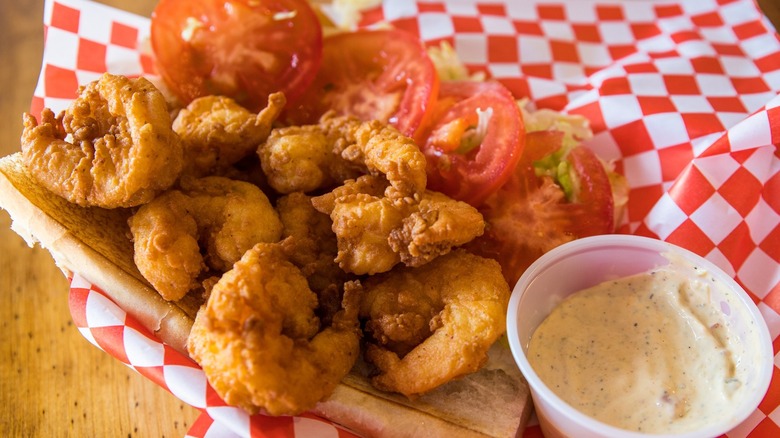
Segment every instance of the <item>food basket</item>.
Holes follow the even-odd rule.
[[[585,143],[625,176],[630,188],[628,205],[617,232],[647,236],[671,242],[704,256],[735,278],[756,302],[777,345],[780,332],[780,56],[780,42],[777,33],[752,0],[615,1],[611,0],[458,1],[392,0],[363,12],[359,27],[381,26],[386,22],[416,34],[429,46],[448,41],[471,72],[481,72],[504,83],[518,98],[526,97],[536,106],[588,117],[595,136]],[[317,416],[280,417],[250,416],[225,404],[208,385],[201,369],[184,355],[165,344],[76,271],[71,280],[69,307],[78,330],[91,342],[204,413],[191,428],[189,436],[352,436],[350,432]],[[46,0],[44,20],[46,35],[43,64],[30,111],[37,116],[45,106],[59,112],[75,97],[77,86],[96,79],[104,72],[157,78],[149,41],[149,19],[84,0]],[[780,437],[780,382],[774,380],[760,407],[729,436]],[[541,436],[538,426],[532,419],[524,436]]]

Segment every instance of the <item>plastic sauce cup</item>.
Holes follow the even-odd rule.
[[[773,371],[773,352],[771,340],[765,321],[749,296],[733,279],[711,262],[687,250],[656,239],[630,235],[604,235],[580,239],[560,246],[546,253],[526,270],[514,288],[509,304],[507,319],[507,334],[513,356],[530,387],[535,409],[542,431],[547,438],[563,436],[584,437],[649,437],[669,436],[690,438],[719,436],[736,427],[753,412],[766,394]],[[748,341],[758,346],[757,361],[742,364],[748,395],[739,401],[730,415],[724,415],[722,419],[699,430],[674,435],[646,434],[621,429],[601,422],[578,411],[560,398],[537,376],[526,357],[527,348],[533,332],[559,302],[571,294],[604,281],[641,273],[670,263],[664,254],[674,253],[696,266],[703,268],[738,298],[735,302],[744,307],[743,311],[732,311],[725,317],[735,326],[735,334],[742,339],[751,336],[756,338]],[[754,321],[744,320],[745,314]],[[745,330],[752,324],[753,330]],[[714,292],[713,300],[719,299]]]

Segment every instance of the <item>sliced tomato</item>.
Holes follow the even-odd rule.
[[[567,160],[570,164],[578,185],[575,190],[575,198],[561,207],[574,210],[566,232],[579,238],[593,235],[606,234],[614,231],[615,206],[611,181],[601,161],[590,148],[579,146],[571,150],[567,156]]]
[[[564,158],[571,167],[575,184],[575,200],[569,202],[560,186],[547,176],[541,177],[536,176],[533,163],[561,147],[563,133],[554,131],[540,131],[527,134],[525,150],[522,159],[509,181],[496,193],[487,200],[481,210],[487,223],[485,234],[471,242],[469,249],[481,255],[498,260],[509,284],[514,285],[526,268],[544,253],[566,242],[587,236],[614,232],[614,204],[609,176],[598,157],[589,149],[583,146],[576,146]]]
[[[497,82],[447,81],[441,83],[438,100],[431,123],[423,130],[423,140],[418,140],[427,160],[428,187],[477,207],[508,180],[520,159],[524,147],[525,131],[521,114],[513,96],[506,87]]]
[[[435,99],[438,87],[438,77],[434,66],[421,42],[409,33],[399,30],[360,30],[355,32],[345,32],[326,37],[323,43],[323,58],[322,65],[314,82],[299,105],[290,107],[285,117],[289,124],[303,124],[314,123],[326,112],[331,110],[340,115],[352,115],[364,120],[379,120],[394,126],[405,135],[414,136]]]
[[[288,102],[295,101],[312,82],[320,65],[322,52],[322,31],[316,14],[305,0],[160,0],[152,14],[151,23],[151,41],[160,74],[177,97],[185,104],[200,96],[218,94],[229,96],[248,108],[256,111],[266,106],[268,94],[279,91],[285,92]]]

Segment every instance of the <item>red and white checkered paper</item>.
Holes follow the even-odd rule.
[[[777,354],[780,350],[780,75],[780,41],[774,29],[751,0],[618,1],[614,0],[456,1],[391,0],[364,14],[360,27],[386,21],[417,34],[428,45],[448,40],[471,71],[483,71],[507,85],[518,97],[527,97],[538,106],[587,116],[596,135],[587,143],[603,158],[614,161],[631,186],[626,217],[619,231],[654,237],[685,247],[713,261],[736,279],[754,299],[769,326]],[[162,343],[84,279],[75,274],[71,284],[70,300],[73,320],[87,339],[204,413],[190,431],[190,436],[351,436],[348,432],[310,414],[292,418],[251,417],[224,404],[209,386],[199,366]],[[44,19],[46,39],[41,75],[30,110],[37,115],[44,106],[61,111],[75,96],[77,86],[98,78],[104,72],[157,77],[148,39],[150,20],[84,0],[47,0]],[[754,413],[728,437],[780,437],[780,360],[775,355],[775,374],[768,393]],[[535,423],[526,430],[526,436],[541,436]]]

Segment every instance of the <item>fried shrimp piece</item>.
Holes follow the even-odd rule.
[[[128,221],[134,244],[134,260],[141,273],[167,301],[179,300],[191,290],[198,287],[201,275],[205,275],[211,270],[221,273],[227,271],[249,249],[259,242],[277,242],[281,236],[282,225],[271,203],[262,191],[252,184],[220,177],[207,177],[199,179],[183,178],[180,188],[166,192],[140,208]]]
[[[185,178],[180,182],[181,190],[190,197],[192,210],[201,229],[201,239],[205,241],[207,265],[223,272],[231,268],[234,263],[239,260],[244,253],[258,242],[276,242],[281,238],[282,225],[277,213],[264,193],[253,184],[221,177],[206,177],[195,179]]]
[[[198,277],[206,268],[198,242],[198,225],[188,208],[189,198],[176,189],[163,194],[144,206],[128,220],[134,243],[134,260],[139,270],[164,299],[171,301],[179,300],[189,291],[198,287]]]
[[[49,108],[42,111],[40,124],[32,115],[25,113],[23,117],[24,127],[21,139],[22,155],[27,166],[38,181],[49,190],[66,199],[81,206],[97,206],[106,208],[131,207],[146,203],[175,183],[181,173],[183,154],[179,138],[171,128],[171,121],[164,96],[145,78],[132,79],[106,73],[100,79],[80,88],[78,96],[66,110],[56,118]]]
[[[317,302],[316,295],[308,288],[306,280],[298,268],[288,261],[280,245],[261,243],[252,248],[213,288],[207,304],[199,310],[188,339],[188,350],[193,359],[200,364],[214,390],[229,404],[238,406],[251,413],[263,411],[273,415],[294,415],[312,408],[317,402],[330,395],[341,380],[351,369],[359,354],[360,331],[357,316],[359,297],[354,289],[345,290],[342,310],[336,314],[331,325],[321,329],[314,312]]]
[[[388,241],[388,237],[392,231],[402,226],[404,215],[403,205],[396,205],[383,195],[388,183],[381,176],[365,175],[355,180],[349,180],[329,193],[312,198],[312,204],[317,210],[330,216],[332,223],[332,230],[337,238],[338,253],[335,260],[344,271],[359,275],[386,272],[400,261],[400,256],[394,252]]]
[[[278,199],[276,208],[283,226],[282,238],[290,238],[290,248],[294,247],[294,252],[290,253],[292,262],[301,267],[313,265],[318,269],[316,265],[320,263],[324,257],[327,261],[328,266],[323,268],[328,271],[332,267],[336,267],[333,261],[337,251],[337,243],[335,234],[331,230],[331,221],[329,216],[318,211],[313,207],[310,196],[300,192],[295,192]],[[305,273],[309,269],[303,269]]]
[[[404,216],[402,211],[387,198],[358,193],[344,196],[339,198],[331,215],[333,223],[332,229],[337,234],[338,253],[335,260],[343,270],[360,275],[366,274],[370,275],[388,271],[401,261],[399,254],[395,252],[389,244],[388,237],[392,231],[401,227]]]
[[[391,185],[385,190],[385,196],[394,202],[416,202],[425,189],[427,183],[426,164],[425,157],[413,140],[392,127],[375,120],[363,122],[353,117],[343,116],[337,117],[327,114],[320,120],[320,125],[328,134],[329,138],[335,138],[334,151],[345,160],[351,163],[364,165],[372,175],[383,175]]]
[[[401,393],[410,397],[427,392],[451,380],[476,371],[485,364],[489,347],[503,334],[510,290],[496,261],[480,257],[459,249],[417,268],[401,267],[380,276],[370,278],[362,282],[365,295],[361,305],[360,317],[367,319],[366,326],[370,337],[365,354],[366,360],[377,367],[379,374],[372,378],[372,384],[379,389]]]
[[[285,94],[279,92],[269,95],[267,107],[256,114],[249,111],[230,98],[223,96],[206,96],[195,99],[186,107],[180,110],[172,125],[175,132],[180,136],[185,153],[186,160],[184,174],[199,177],[217,173],[246,157],[253,154],[259,145],[266,141],[276,120],[286,104]]]
[[[467,203],[455,200],[441,193],[428,190],[424,193],[420,203],[416,205],[411,213],[403,219],[401,227],[391,231],[388,240],[390,247],[399,254],[402,262],[408,266],[420,266],[449,251],[453,248],[467,243],[484,232],[485,222],[481,213],[476,209]]]
[[[264,144],[259,147],[257,152],[270,185],[279,193],[286,194],[297,192],[309,193],[323,187],[330,187],[340,184],[345,180],[358,177],[363,173],[359,168],[344,161],[333,151],[333,142],[319,126],[315,125],[291,126],[274,129]]]
[[[425,188],[427,181],[425,157],[413,141],[396,130],[377,121],[364,122],[349,116],[335,116],[329,113],[322,117],[319,124],[278,128],[271,133],[267,142],[257,149],[265,171],[273,188],[283,194],[299,191],[308,193],[320,188],[328,188],[367,173],[377,176],[384,176],[390,184],[386,189],[385,196],[394,202],[415,202]]]
[[[299,191],[280,198],[275,205],[283,226],[282,239],[281,244],[290,261],[301,269],[302,274],[306,277],[310,288],[317,294],[319,302],[317,313],[323,323],[328,324],[334,315],[341,307],[343,285],[349,278],[348,274],[341,270],[335,260],[337,252],[337,243],[335,234],[331,231],[331,221],[329,216],[318,211],[311,205],[311,197]]]
[[[365,175],[355,180],[351,180],[329,193],[311,199],[314,208],[329,215],[332,221],[332,229],[337,238],[338,252],[336,259],[342,269],[358,275],[387,272],[400,262],[408,266],[420,266],[470,241],[484,232],[485,222],[478,210],[468,204],[454,200],[443,194],[427,190],[422,193],[419,202],[409,204],[392,202],[384,194],[389,183],[381,176]]]

